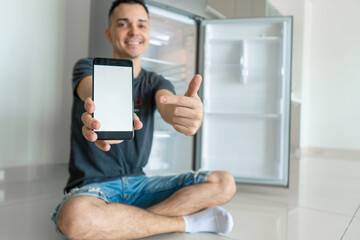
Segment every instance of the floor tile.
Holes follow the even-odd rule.
[[[349,223],[345,231],[344,230],[343,239],[341,240],[349,240],[360,239],[360,203],[359,205],[355,212],[354,213],[353,217]]]
[[[360,218],[354,218],[351,224],[347,230],[344,234],[343,239],[341,240],[356,240],[360,239]]]
[[[14,204],[0,207],[0,231],[2,240],[58,240],[63,239],[55,232],[55,226],[50,219],[50,215],[58,203],[59,201],[58,196],[53,198],[46,198],[35,201],[31,201],[19,204]]]

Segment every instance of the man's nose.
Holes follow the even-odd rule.
[[[139,34],[139,30],[137,26],[135,25],[131,25],[130,28],[129,32],[127,33],[131,36],[135,36]]]

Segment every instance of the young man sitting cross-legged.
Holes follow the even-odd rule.
[[[174,88],[170,82],[161,76],[141,68],[141,56],[148,47],[149,37],[149,18],[146,6],[140,0],[118,0],[113,3],[109,13],[109,26],[106,30],[106,35],[113,48],[113,58],[132,59],[134,68],[134,99],[141,99],[142,105],[137,108],[134,120],[135,136],[133,140],[125,141],[97,141],[97,135],[93,130],[99,129],[101,123],[90,116],[96,109],[91,97],[92,89],[92,59],[81,59],[75,65],[73,75],[73,102],[71,136],[71,153],[69,167],[70,176],[65,190],[66,194],[64,199],[57,207],[52,217],[61,233],[71,239],[127,239],[140,238],[162,233],[177,232],[205,232],[228,233],[232,230],[233,222],[231,215],[222,208],[218,206],[230,200],[237,190],[233,176],[226,172],[217,171],[211,172],[207,171],[191,172],[175,176],[160,176],[146,177],[142,169],[148,161],[153,135],[154,114],[155,108],[159,111],[163,119],[179,132],[189,136],[195,134],[201,126],[203,118],[203,105],[197,93],[202,81],[201,75],[195,75],[189,85],[185,96],[175,95]]]

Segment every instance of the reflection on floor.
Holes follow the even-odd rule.
[[[265,240],[341,240],[353,240],[360,239],[360,209],[353,219],[352,218],[355,212],[360,203],[360,160],[354,160],[323,158],[303,158],[299,160],[294,157],[291,161],[291,171],[290,188],[286,189],[261,186],[239,185],[236,197],[224,206],[228,210],[234,215],[235,225],[233,232],[227,236],[206,233],[196,234],[167,234],[150,237],[146,239],[161,239],[166,240],[179,239],[201,240],[226,239]],[[61,192],[67,176],[65,171],[64,176],[46,180],[0,184],[0,238],[4,240],[53,240],[62,239],[56,234],[53,224],[50,220],[50,215],[53,209],[62,198]],[[342,235],[352,219],[352,221],[344,236]]]

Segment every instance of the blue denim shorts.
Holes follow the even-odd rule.
[[[206,182],[208,175],[212,172],[206,171],[202,171],[194,172],[193,171],[186,173],[173,176],[154,176],[148,177],[144,175],[133,177],[124,177],[109,181],[88,184],[78,188],[74,188],[68,193],[67,193],[62,201],[56,208],[51,217],[52,221],[57,225],[57,216],[61,208],[66,201],[73,197],[83,195],[96,197],[103,200],[108,203],[121,203],[136,206],[145,209],[164,200],[181,188],[192,185]]]

